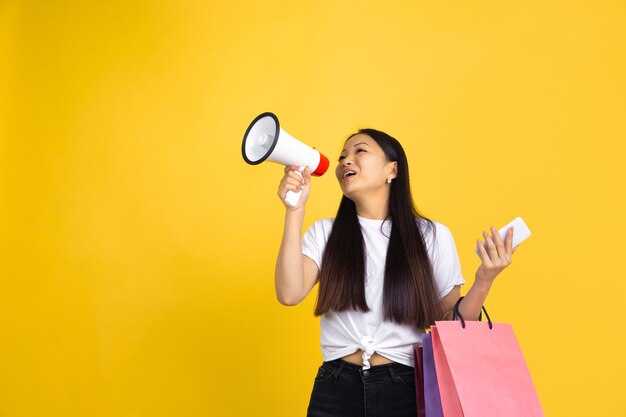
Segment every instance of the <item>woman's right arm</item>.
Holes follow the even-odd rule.
[[[303,225],[305,206],[310,190],[310,171],[308,167],[304,170],[302,179],[294,172],[297,166],[287,166],[285,170],[285,175],[281,181],[277,194],[283,203],[287,191],[303,191],[296,206],[292,208],[286,205],[285,221],[283,237],[277,260],[275,274],[275,286],[277,298],[281,304],[290,306],[298,304],[308,295],[315,283],[319,272],[316,264],[302,253],[302,247],[301,236]]]

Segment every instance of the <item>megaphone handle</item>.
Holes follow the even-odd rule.
[[[288,191],[287,191],[285,199],[284,198],[285,203],[291,207],[295,207],[297,204],[301,195],[302,191],[295,192],[290,190]],[[302,172],[304,168],[300,168],[300,169],[293,171],[300,175],[301,179],[302,177],[303,179]]]

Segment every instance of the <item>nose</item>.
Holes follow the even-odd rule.
[[[338,164],[336,171],[336,174],[338,178],[340,178],[342,174],[342,171],[348,166],[352,164],[352,163],[348,161],[347,163],[345,159]]]
[[[342,173],[347,167],[351,165],[351,162],[347,162],[342,161],[337,167],[337,176],[340,177],[341,177]]]

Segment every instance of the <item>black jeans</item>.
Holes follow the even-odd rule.
[[[307,417],[413,417],[417,416],[414,368],[394,362],[387,364],[373,366],[367,370],[363,370],[361,366],[350,363],[340,358],[332,361],[324,362],[319,368],[314,382],[307,413]]]

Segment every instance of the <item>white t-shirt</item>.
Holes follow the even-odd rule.
[[[363,369],[370,369],[369,358],[375,352],[395,362],[414,367],[413,354],[413,345],[422,343],[422,331],[414,327],[383,320],[382,302],[385,265],[391,227],[391,221],[369,219],[357,216],[361,225],[366,252],[366,267],[365,290],[366,300],[370,311],[366,313],[355,310],[340,312],[329,311],[321,316],[321,346],[324,361],[330,361],[353,353],[359,349],[363,350]],[[456,285],[465,284],[453,237],[448,227],[435,221],[436,231],[435,245],[434,246],[431,227],[425,227],[426,220],[420,219],[423,227],[419,228],[425,236],[426,245],[433,268],[436,287],[441,300]],[[314,261],[321,270],[323,252],[335,218],[328,218],[317,221],[311,225],[305,233],[302,242],[302,253]]]

